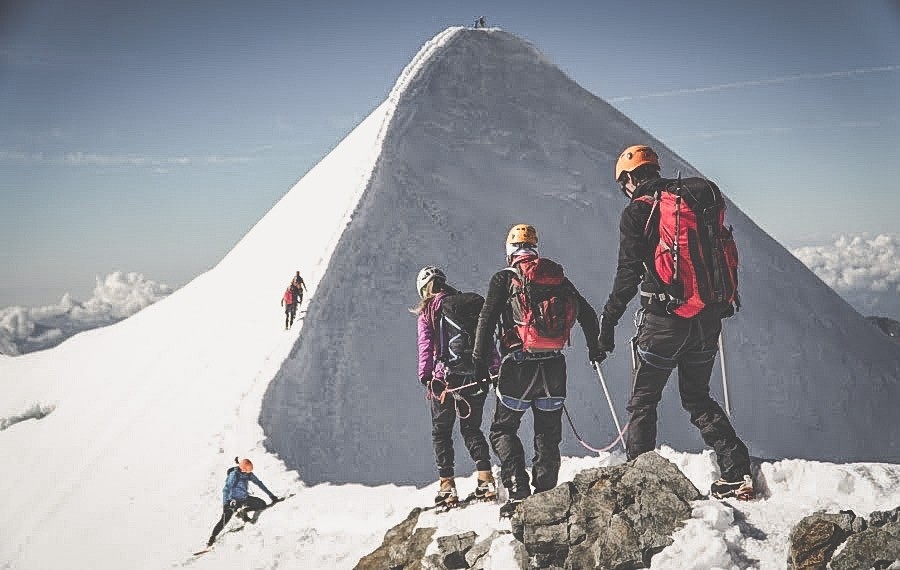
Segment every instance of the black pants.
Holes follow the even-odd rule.
[[[235,510],[227,505],[223,506],[223,510],[222,515],[214,527],[211,535],[210,540],[214,540],[231,518],[238,507],[244,506],[246,511],[260,511],[266,508],[267,504],[263,499],[253,496],[249,496],[245,499],[240,501],[239,500]]]
[[[750,462],[747,448],[737,435],[721,406],[709,395],[709,385],[718,347],[717,342],[721,329],[720,311],[712,308],[693,318],[685,319],[673,316],[662,316],[644,312],[637,338],[638,366],[635,375],[633,393],[627,408],[630,414],[629,425],[626,436],[627,455],[630,460],[656,447],[657,425],[657,406],[672,370],[677,367],[682,407],[690,414],[690,421],[698,428],[705,443],[714,449],[722,478],[732,481],[740,480],[744,474],[750,474]]]
[[[436,399],[431,399],[432,437],[437,468],[439,477],[454,477],[455,455],[453,441],[453,429],[457,416],[457,408],[461,416],[468,416],[459,420],[459,429],[465,446],[479,471],[487,471],[491,469],[490,452],[487,441],[481,429],[484,405],[487,395],[485,391],[475,394],[478,390],[467,389],[458,393],[463,400],[458,400],[447,393],[443,403]],[[449,376],[446,380],[451,388],[464,385],[473,381],[471,377],[461,376]],[[433,382],[433,386],[441,386],[440,382]],[[443,389],[435,395],[439,398]]]
[[[544,411],[538,408],[535,399],[545,397],[547,391],[554,397],[565,397],[567,375],[565,358],[561,356],[544,360],[528,360],[517,362],[507,359],[501,367],[498,388],[501,395],[531,401],[529,408],[533,413],[534,425],[534,456],[532,464],[533,485],[536,493],[556,487],[561,462],[559,447],[562,436],[562,409]],[[518,431],[525,412],[511,409],[498,400],[490,430],[490,439],[493,450],[501,462],[501,480],[505,488],[528,489],[529,477],[526,470],[525,453]],[[539,376],[536,382],[532,382],[537,374],[543,374],[543,379]]]
[[[297,304],[289,304],[285,306],[285,327],[288,328],[293,324],[295,318],[296,312]]]

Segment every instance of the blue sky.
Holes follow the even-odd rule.
[[[718,183],[760,226],[788,247],[828,242],[835,234],[894,232],[900,205],[900,4],[892,0],[863,2],[765,1],[750,3],[649,1],[629,4],[605,2],[290,2],[91,2],[25,1],[0,3],[0,265],[0,306],[52,303],[66,291],[87,297],[96,277],[114,270],[133,271],[177,287],[214,265],[282,195],[384,99],[403,68],[427,40],[451,25],[470,25],[476,16],[532,42],[582,86],[610,102]],[[302,243],[285,243],[287,261]]]

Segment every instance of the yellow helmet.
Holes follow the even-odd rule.
[[[643,145],[634,145],[625,149],[619,157],[616,163],[615,170],[615,180],[619,181],[623,172],[630,172],[639,167],[645,164],[653,164],[659,169],[660,167],[658,155],[649,146]]]
[[[506,241],[507,245],[514,244],[527,244],[535,247],[538,243],[538,238],[536,229],[532,225],[526,224],[515,224],[510,230]]]

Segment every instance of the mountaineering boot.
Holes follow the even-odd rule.
[[[458,501],[458,496],[454,478],[452,477],[441,477],[439,491],[435,499],[435,505],[440,506],[454,506]]]
[[[489,470],[485,471],[478,471],[478,483],[473,495],[475,499],[485,500],[494,499],[497,494],[496,486],[492,472]]]
[[[510,498],[505,504],[503,504],[500,508],[499,514],[500,518],[510,518],[515,513],[517,506],[525,499],[514,499]]]
[[[752,479],[750,475],[744,475],[741,481],[730,482],[720,478],[711,485],[710,494],[713,498],[721,499],[733,497],[745,501],[754,500],[755,494]]]
[[[531,495],[531,490],[528,481],[527,475],[513,478],[505,485],[508,496],[508,500],[500,509],[500,518],[510,518],[514,513],[518,504]]]
[[[509,499],[517,500],[521,501],[531,495],[531,490],[528,481],[527,475],[525,476],[511,479],[505,486],[507,490]]]

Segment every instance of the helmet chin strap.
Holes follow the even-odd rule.
[[[539,256],[536,246],[526,245],[528,246],[522,246],[512,251],[509,251],[507,255],[507,264],[511,265],[516,258],[528,255]]]
[[[623,175],[619,182],[620,186],[620,189],[625,196],[630,199],[633,197],[633,191],[628,191],[627,184],[632,181],[630,173],[626,171]]]

